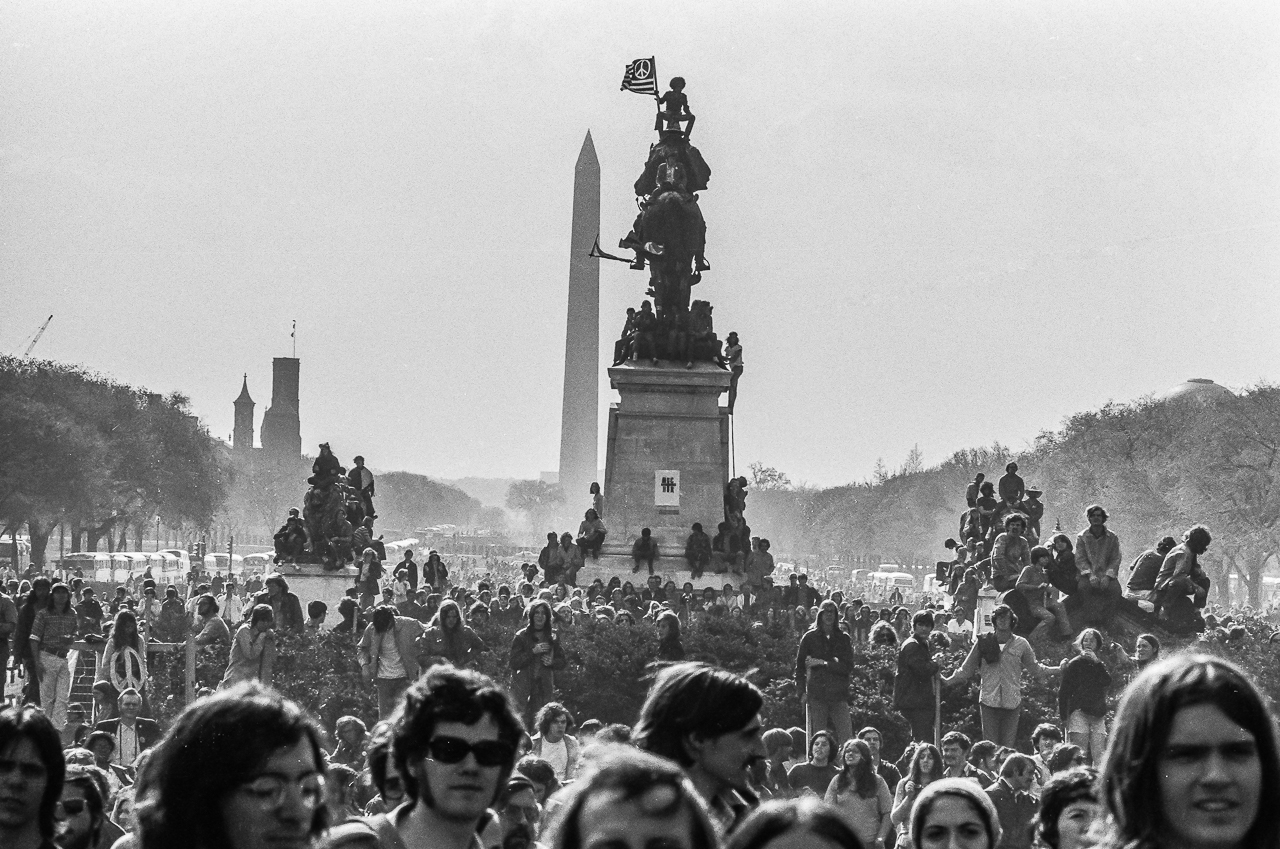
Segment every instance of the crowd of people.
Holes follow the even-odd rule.
[[[96,730],[84,747],[68,746],[48,715],[31,704],[0,709],[0,844],[8,849],[263,849],[410,849],[414,847],[509,849],[601,847],[707,849],[784,849],[797,846],[923,849],[1196,847],[1200,849],[1273,849],[1280,844],[1280,819],[1266,812],[1266,800],[1280,798],[1280,755],[1274,718],[1252,680],[1231,662],[1208,655],[1181,653],[1149,663],[1126,689],[1118,711],[1115,734],[1093,762],[1047,725],[1034,732],[1034,757],[950,730],[939,742],[915,741],[892,763],[877,728],[866,727],[842,741],[828,728],[806,731],[765,726],[763,693],[739,674],[698,662],[679,662],[656,669],[647,696],[631,727],[576,720],[560,703],[547,703],[529,724],[508,692],[484,674],[445,663],[432,665],[397,696],[391,713],[370,731],[351,716],[340,720],[334,741],[307,711],[254,680],[200,697],[125,766],[111,757],[118,735]]]
[[[420,567],[410,550],[387,568],[372,544],[332,623],[323,601],[302,602],[278,572],[241,580],[195,572],[184,585],[160,586],[146,576],[102,602],[84,580],[12,582],[0,600],[0,637],[25,672],[26,692],[0,715],[0,846],[78,849],[120,847],[410,847],[446,843],[496,849],[546,847],[762,847],[781,839],[855,847],[1272,847],[1280,849],[1280,832],[1260,804],[1280,792],[1274,720],[1257,686],[1232,663],[1208,655],[1164,652],[1154,632],[1121,649],[1113,616],[1141,590],[1119,589],[1119,544],[1097,505],[1073,545],[1040,548],[1035,511],[982,509],[983,481],[976,481],[972,519],[938,574],[955,585],[947,603],[875,605],[796,572],[775,584],[772,572],[746,569],[768,541],[751,539],[752,556],[723,566],[726,583],[699,591],[651,573],[641,585],[618,577],[581,586],[553,563],[489,562],[478,572],[429,553]],[[648,697],[629,725],[573,717],[556,676],[570,663],[561,636],[601,628],[654,628],[658,638]],[[329,734],[304,710],[269,689],[280,635],[323,631],[349,635],[352,660],[376,699],[376,723],[342,715]],[[795,641],[794,684],[805,727],[769,726],[761,690],[734,671],[686,660],[682,635],[721,617]],[[186,641],[227,654],[226,674],[177,715],[156,722],[147,659],[151,641]],[[1188,611],[1196,616],[1207,531],[1199,526],[1138,556],[1132,572],[1156,573],[1148,622],[1165,625]],[[907,745],[889,752],[886,726],[855,729],[850,698],[860,643],[897,652],[888,698],[909,729]],[[510,625],[509,683],[503,686],[476,671],[498,623]],[[974,680],[979,719],[973,727],[943,727],[943,694]],[[1057,714],[1023,720],[1025,676],[1057,681]],[[70,681],[85,645],[98,654],[91,705],[72,703]],[[999,595],[986,623],[978,622],[975,588]],[[1076,587],[1059,603],[1062,562],[1070,563]],[[1045,649],[1069,639],[1068,659],[1046,664]],[[1004,504],[1025,507],[1028,500],[1001,480]],[[1232,622],[1211,622],[1213,635],[1235,640]],[[1185,596],[1184,613],[1161,614]]]

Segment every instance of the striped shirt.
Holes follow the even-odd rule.
[[[38,610],[33,623],[30,639],[39,642],[41,650],[56,653],[68,651],[77,638],[78,630],[78,617],[74,611],[64,614],[53,613],[47,609]]]

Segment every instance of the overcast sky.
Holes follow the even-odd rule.
[[[1206,376],[1233,387],[1280,377],[1276,349],[1280,302],[1280,5],[1273,2],[672,3],[95,2],[6,2],[0,27],[0,350],[11,353],[53,312],[35,355],[73,362],[157,391],[182,390],[213,433],[226,438],[244,371],[260,415],[269,403],[271,357],[290,354],[289,323],[297,319],[304,448],[328,440],[342,459],[363,452],[371,466],[447,476],[529,476],[557,467],[573,166],[588,128],[602,161],[602,245],[616,245],[635,215],[632,187],[652,138],[652,100],[618,90],[625,63],[654,54],[660,78],[686,77],[697,144],[714,172],[702,200],[712,269],[696,293],[713,301],[718,332],[739,331],[747,360],[735,418],[738,468],[757,459],[816,485],[866,479],[879,456],[892,468],[918,443],[927,463],[994,439],[1019,448],[1069,414]],[[645,276],[608,262],[602,269],[602,370],[627,306],[642,299]]]

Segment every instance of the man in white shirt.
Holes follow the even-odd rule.
[[[244,604],[237,591],[235,581],[229,578],[226,582],[224,589],[224,594],[220,600],[220,612],[222,617],[232,629],[238,628],[243,621]]]
[[[555,771],[556,777],[562,784],[573,779],[579,766],[580,754],[580,745],[578,740],[567,733],[573,719],[567,708],[557,702],[549,702],[540,709],[535,718],[538,733],[532,738],[533,743],[531,753],[547,761]]]

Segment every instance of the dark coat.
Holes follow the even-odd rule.
[[[294,633],[302,633],[306,623],[299,598],[291,591],[287,591],[280,602],[280,617],[275,623],[275,627]],[[260,604],[272,605],[269,592],[265,590],[254,597],[253,607]]]
[[[135,721],[138,738],[139,752],[152,747],[162,736],[158,723],[154,720],[138,716]],[[117,738],[120,721],[119,717],[100,721],[95,726],[95,731],[103,731],[112,735],[113,739]]]
[[[938,663],[933,660],[931,648],[926,641],[920,639],[913,634],[902,643],[897,658],[897,672],[894,682],[894,707],[898,709],[918,709],[933,708],[935,699],[933,681],[939,669]]]
[[[1031,794],[1014,791],[1004,780],[998,780],[993,784],[987,787],[985,791],[996,809],[1003,830],[1002,837],[996,849],[1030,849],[1033,845],[1031,824],[1038,812],[1039,805]]]
[[[1072,712],[1079,710],[1091,717],[1102,718],[1107,714],[1106,695],[1113,679],[1104,664],[1079,654],[1063,666],[1059,695],[1059,710],[1061,719],[1065,723]]]
[[[815,623],[802,637],[797,648],[795,676],[798,691],[817,701],[847,701],[849,697],[849,686],[852,667],[852,644],[849,636],[836,625],[830,637],[823,634],[819,623]],[[826,666],[807,668],[806,660],[811,657],[828,661]]]

